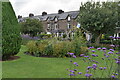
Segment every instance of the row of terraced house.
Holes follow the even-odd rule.
[[[73,29],[73,27],[77,27],[78,23],[79,24],[76,20],[79,14],[79,11],[75,11],[65,12],[62,10],[58,10],[58,13],[51,14],[47,14],[47,12],[43,12],[42,15],[33,16],[35,15],[31,13],[30,12],[29,17],[26,17],[18,16],[18,21],[21,22],[26,22],[24,21],[28,18],[35,19],[37,19],[41,21],[42,21],[44,31],[46,32],[44,33],[51,34],[55,34],[56,37],[61,36],[63,36],[63,34],[67,34],[68,38],[69,37],[74,35],[74,31],[72,31],[70,32],[71,29]],[[115,32],[114,36],[120,36],[120,28],[117,28],[116,33]],[[89,40],[93,37],[87,33],[86,32],[86,36],[87,40]]]

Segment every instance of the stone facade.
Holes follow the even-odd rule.
[[[20,22],[24,22],[27,18],[36,19],[40,20],[42,22],[44,31],[47,33],[52,34],[56,34],[56,37],[58,35],[59,37],[59,33],[65,34],[66,33],[70,30],[68,29],[72,29],[74,27],[72,26],[77,26],[78,23],[77,23],[76,19],[79,13],[79,11],[72,11],[68,12],[60,11],[59,9],[58,13],[52,14],[48,14],[45,12],[44,11],[42,15],[34,16],[35,15],[30,13],[29,16],[30,17],[22,17],[24,18],[20,17],[22,16],[18,17],[18,21]]]

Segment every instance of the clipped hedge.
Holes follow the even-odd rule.
[[[21,45],[20,29],[20,26],[19,25],[16,17],[14,11],[10,2],[2,2],[2,59],[5,60],[9,58],[10,56],[15,55],[19,52]]]

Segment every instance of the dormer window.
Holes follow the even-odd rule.
[[[59,21],[57,20],[59,19],[55,18],[55,22]]]
[[[68,21],[72,20],[71,19],[69,15],[68,17]]]

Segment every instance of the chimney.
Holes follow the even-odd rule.
[[[33,17],[35,15],[31,13],[30,12],[29,17]]]
[[[18,15],[18,19],[22,18],[22,16]]]
[[[48,15],[46,14],[48,13],[44,11],[43,13],[42,11],[42,16]]]
[[[58,9],[58,14],[60,14],[64,13],[64,11],[60,9],[59,11]]]

